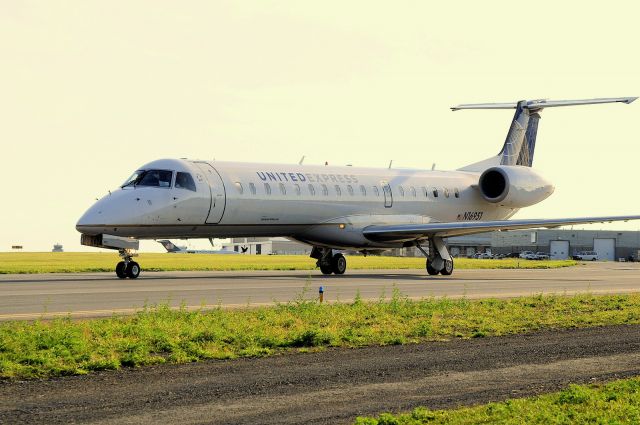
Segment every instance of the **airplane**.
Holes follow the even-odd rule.
[[[190,249],[185,246],[179,246],[175,245],[172,241],[168,240],[157,240],[167,251],[167,253],[204,254],[238,254],[237,252],[223,249],[221,250],[198,250]]]
[[[119,250],[122,260],[115,266],[118,278],[137,278],[142,270],[134,260],[140,239],[175,238],[286,237],[313,246],[310,256],[325,275],[346,273],[347,260],[338,250],[358,250],[364,254],[385,249],[416,246],[425,256],[427,275],[452,275],[454,263],[443,238],[492,231],[501,231],[640,219],[639,215],[546,219],[509,219],[521,209],[541,202],[553,193],[555,186],[532,168],[540,112],[545,108],[608,103],[632,103],[636,97],[577,100],[523,100],[511,103],[466,104],[455,106],[451,110],[516,109],[502,149],[497,155],[452,171],[376,168],[207,161],[180,159],[160,159],[142,166],[116,190],[112,191],[89,208],[76,224],[83,245]]]

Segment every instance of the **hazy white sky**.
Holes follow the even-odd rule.
[[[61,242],[67,251],[81,249],[74,223],[95,199],[118,185],[141,164],[164,157],[296,163],[305,154],[308,162],[386,167],[391,158],[396,166],[453,169],[497,153],[503,142],[513,112],[509,111],[449,111],[452,104],[539,98],[561,99],[640,95],[640,34],[637,23],[640,10],[637,1],[595,2],[462,2],[278,1],[79,1],[0,2],[0,140],[3,183],[0,213],[0,251],[20,243],[28,250],[50,250],[54,242]],[[521,211],[516,217],[558,217],[640,213],[640,201],[637,195],[640,101],[634,103],[544,110],[540,126],[534,166],[556,184],[556,194],[541,204]],[[591,228],[640,229],[640,222]]]

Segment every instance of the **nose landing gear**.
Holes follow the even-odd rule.
[[[132,260],[133,257],[138,255],[138,254],[129,249],[119,249],[119,255],[123,260],[118,263],[115,270],[117,277],[121,279],[129,278],[134,279],[138,277],[141,271],[141,269],[138,263]]]

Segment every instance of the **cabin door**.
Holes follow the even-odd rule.
[[[219,223],[225,210],[226,202],[225,190],[223,182],[218,172],[208,163],[200,162],[202,163],[196,163],[205,175],[210,187],[211,195],[211,203],[209,213],[205,223],[209,224],[215,224]]]

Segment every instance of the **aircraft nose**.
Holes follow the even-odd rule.
[[[76,224],[76,230],[82,233],[92,234],[91,228],[99,224],[103,221],[100,213],[98,209],[95,204],[87,210],[78,220]]]
[[[77,221],[76,226],[77,231],[86,234],[95,234],[102,233],[105,226],[111,224],[114,220],[114,215],[115,209],[110,195],[107,195],[93,204]]]

